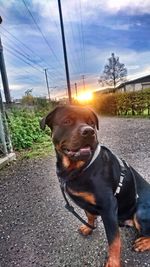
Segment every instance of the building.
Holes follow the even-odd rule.
[[[145,89],[150,88],[150,75],[149,75],[142,77],[138,78],[122,83],[116,87],[116,91],[119,92],[124,92],[135,91],[139,91]]]
[[[102,90],[98,90],[94,92],[93,92],[95,96],[98,96],[100,94],[112,93],[117,92],[124,92],[139,91],[145,89],[150,88],[150,75],[148,75],[143,77],[142,77],[130,80],[131,81],[127,81],[120,84],[115,88],[110,86],[111,87],[107,87],[100,89]]]

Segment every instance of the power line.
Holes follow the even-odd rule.
[[[51,52],[57,61],[61,63],[58,64],[61,64],[63,67],[64,69],[64,67],[60,61],[52,48],[46,38],[41,29],[37,23],[32,13],[26,3],[25,0],[22,0],[22,1],[26,8],[33,21],[36,26],[36,27],[40,33],[43,39],[49,48]]]
[[[22,58],[14,53],[15,52],[11,51],[11,49],[6,47],[5,45],[4,47],[8,52],[16,57],[25,63],[29,65],[33,68],[39,71],[39,72],[43,73],[43,71],[41,71],[41,70],[34,66],[33,65]]]
[[[23,53],[18,50],[19,49],[14,48],[14,46],[12,46],[9,44],[6,45],[9,47],[17,53],[24,57],[28,60],[32,62],[34,64],[36,64],[43,69],[45,66],[44,64],[44,66],[39,64],[40,63],[34,63],[36,62],[32,60],[30,56],[30,55],[23,51],[24,52]],[[62,74],[57,71],[57,69],[56,68],[55,73],[53,73],[49,74],[51,75],[51,78],[55,78],[54,77],[58,79],[58,74],[59,74],[61,78]],[[2,33],[2,35],[3,35],[7,38],[10,39],[6,36],[5,36],[6,35]],[[23,49],[18,46],[21,50],[22,52],[22,50]],[[55,74],[57,72],[57,75]]]
[[[78,69],[79,71],[79,65],[80,61],[78,60],[77,56],[74,56],[74,49],[71,49],[73,48],[69,46],[70,48],[70,52],[69,54],[73,60],[70,62],[72,67],[72,71],[73,69],[76,70],[72,73],[76,73],[77,71]],[[69,25],[71,29],[72,36],[71,40],[74,42],[72,43],[76,45],[76,40],[74,31],[71,19],[70,14],[68,11],[67,16],[68,17],[70,18],[70,23]],[[70,41],[69,38],[68,41]]]
[[[35,69],[41,73],[42,73],[43,76],[43,71],[40,70],[28,62],[21,58],[19,58],[21,57],[17,55],[12,51],[8,48],[5,47],[5,51],[6,49],[7,51],[18,59],[22,61],[28,65]]]
[[[39,67],[43,69],[43,66],[39,65],[41,64],[36,63],[30,58],[23,53],[11,46],[7,44],[7,48],[11,49],[11,51],[13,51],[17,54],[21,56],[33,64],[38,66]],[[49,78],[53,79],[51,78],[57,78],[55,77],[59,78],[58,77],[53,75],[54,74],[49,74],[52,76]]]
[[[10,48],[5,46],[5,48],[8,52],[14,56],[28,65],[37,70],[41,72],[42,74],[43,72],[43,70],[41,70],[35,66],[28,62],[19,56],[15,54],[17,54],[16,50],[15,52],[14,49],[10,49]],[[48,72],[48,77],[51,79],[59,78],[57,76],[55,77],[51,77]],[[64,81],[64,79],[59,79],[62,81]],[[30,74],[30,72],[27,72],[26,70],[26,72]],[[32,63],[36,65],[34,62]]]
[[[40,67],[41,69],[42,67],[40,64],[36,63],[28,56],[24,53],[21,52],[17,49],[16,49],[13,47],[7,44],[7,46],[11,49],[15,51],[13,52],[15,52],[29,61],[34,64]]]
[[[44,62],[47,66],[48,67],[54,70],[55,72],[57,69],[57,74],[58,72],[61,76],[62,74],[58,69],[53,67],[54,66],[48,65],[48,64],[42,57],[37,54],[29,47],[20,40],[14,35],[8,31],[8,30],[1,26],[1,28],[5,31],[17,41],[23,46],[27,49],[34,55],[40,59],[42,62],[43,60],[43,64]],[[3,33],[0,34],[4,35],[6,38],[11,39]]]
[[[34,54],[39,57],[39,60],[40,58],[43,62],[45,60],[43,59],[37,54],[29,47],[20,40],[6,29],[4,27],[0,27],[4,29],[2,30],[4,30],[16,40],[20,43],[27,49]],[[3,33],[2,33],[5,37],[9,39],[9,37],[8,37]]]
[[[28,60],[30,59],[26,58],[22,53],[21,53],[15,49],[10,47],[5,46],[7,45],[4,46],[6,50],[10,50],[8,51],[14,55],[27,64],[40,71],[41,72],[43,71],[34,66],[35,65],[38,65],[30,60],[31,61],[31,63],[29,62],[28,62],[19,56],[25,57],[24,58]],[[42,67],[40,65],[37,66]],[[17,54],[20,56],[15,55]],[[33,63],[34,65],[30,64]]]
[[[11,72],[16,75],[19,76],[25,76],[24,73],[20,72],[17,72],[12,69],[10,69],[10,73]],[[31,81],[35,82],[35,80],[33,76],[34,76],[34,72],[32,75],[32,78],[31,76],[30,78]],[[30,74],[30,77],[31,75],[31,73],[25,70],[22,71],[28,74],[29,74]],[[36,77],[37,77],[37,76],[36,75]],[[36,79],[37,81],[37,78]],[[29,76],[29,75],[28,75],[28,76]]]

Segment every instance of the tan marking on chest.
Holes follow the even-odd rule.
[[[75,196],[77,196],[83,198],[83,199],[91,204],[95,205],[96,204],[96,200],[94,195],[92,193],[86,192],[78,192],[71,190],[73,189],[68,188],[69,193],[70,193]]]
[[[69,170],[70,171],[74,169],[80,169],[85,163],[86,162],[79,160],[81,161],[73,162],[68,158],[68,157],[64,155],[62,159],[63,166]]]
[[[70,166],[70,161],[67,156],[63,156],[62,161],[64,167],[67,168]]]

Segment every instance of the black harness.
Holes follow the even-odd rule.
[[[75,211],[73,206],[70,204],[66,195],[67,191],[66,190],[66,183],[63,179],[58,176],[59,181],[60,185],[60,188],[65,201],[66,202],[65,207],[70,213],[71,213],[79,220],[85,225],[93,230],[97,227],[95,227],[89,224]],[[121,158],[116,157],[119,163],[120,167],[120,177],[119,182],[114,194],[115,197],[120,193],[121,189],[122,185],[123,187],[123,182],[125,178],[126,174],[126,168],[129,168],[131,172],[134,182],[136,195],[135,197],[136,201],[138,197],[136,187],[136,183],[134,174],[131,167],[123,160],[119,159]],[[84,169],[86,169],[94,162],[97,157],[95,157],[94,161],[92,160],[90,164]]]

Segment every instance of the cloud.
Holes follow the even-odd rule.
[[[110,14],[116,14],[119,12],[124,12],[127,14],[150,14],[150,1],[148,0],[142,1],[144,0],[125,0],[127,1],[122,0],[118,1],[114,0],[98,0],[90,1],[82,0],[81,2],[76,0],[72,1],[68,0],[63,0],[62,2],[62,6],[64,21],[66,22],[75,21],[73,22],[78,21],[81,19],[80,15],[82,15],[83,20],[83,24],[85,21],[85,23],[89,22],[90,24],[89,18],[93,21],[101,20],[101,16],[103,19],[103,16]],[[57,1],[53,0],[50,1],[46,0],[40,1],[42,0],[32,0],[33,5],[35,5],[40,10],[41,14],[41,16],[45,17],[49,17],[52,21],[54,20],[58,22],[59,20],[58,6]],[[76,15],[78,12],[78,16]]]
[[[129,76],[140,72],[145,73],[149,72],[150,45],[148,37],[149,31],[149,19],[150,9],[150,1],[132,0],[96,0],[92,1],[88,0],[62,0],[62,5],[66,36],[68,57],[71,82],[73,89],[75,81],[82,86],[81,74],[85,74],[85,81],[92,88],[97,88],[97,80],[112,52],[116,55],[120,57],[120,62],[124,63],[128,69]],[[56,0],[25,0],[29,7],[48,42],[57,56],[58,60],[50,50],[33,22],[22,1],[14,0],[4,1],[6,0],[0,0],[2,11],[4,14],[4,19],[1,30],[7,37],[2,36],[4,46],[11,46],[16,49],[20,49],[21,52],[26,54],[33,62],[40,65],[39,69],[48,68],[50,86],[59,86],[53,93],[53,95],[62,94],[66,87],[65,72],[63,67],[64,63],[59,21],[58,5]],[[9,79],[12,94],[19,95],[24,94],[24,90],[34,87],[33,94],[47,94],[44,73],[41,73],[25,63],[18,59],[11,53],[5,50],[5,56]],[[10,36],[6,32],[3,28],[4,27],[36,53],[36,55],[24,47]],[[84,36],[84,45],[82,39]],[[7,39],[8,35],[11,39]]]
[[[138,65],[129,65],[128,68],[128,70],[136,70],[140,68],[140,66]]]
[[[132,24],[121,24],[115,23],[117,24],[111,24],[106,26],[112,29],[112,30],[116,30],[127,31],[131,28]]]
[[[105,7],[107,7],[109,11],[113,12],[114,13],[122,11],[122,10],[127,11],[128,11],[129,14],[135,14],[140,13],[138,14],[148,13],[146,14],[150,13],[150,1],[148,0],[125,0],[127,1],[121,0],[118,1],[114,0],[108,0],[106,1],[105,2]]]

